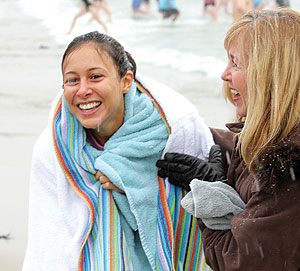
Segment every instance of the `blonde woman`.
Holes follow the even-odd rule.
[[[245,204],[244,209],[232,217],[229,228],[225,230],[215,230],[208,228],[203,218],[199,220],[206,259],[208,263],[214,271],[223,270],[299,270],[300,266],[300,123],[300,13],[289,9],[279,10],[254,10],[246,14],[232,26],[227,33],[224,44],[228,54],[228,64],[221,77],[225,81],[227,98],[235,105],[239,121],[226,126],[235,134],[235,145],[233,149],[227,174],[227,182],[238,194]],[[190,160],[190,169],[186,168],[185,173],[175,172],[168,173],[170,182],[177,183],[180,176],[189,172],[198,173],[179,185],[187,184],[192,179],[204,174],[199,168],[207,169],[212,167],[212,163],[195,158]],[[188,159],[176,156],[177,170]],[[175,160],[164,162],[164,167]],[[222,209],[224,205],[219,205],[218,210]],[[223,146],[222,140],[216,142]],[[204,203],[209,206],[209,199]]]

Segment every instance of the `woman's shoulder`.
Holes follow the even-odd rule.
[[[35,163],[39,163],[50,164],[52,160],[53,162],[53,157],[55,157],[55,153],[53,143],[51,130],[49,126],[47,126],[38,137],[35,143],[33,149],[32,158],[34,165]]]
[[[266,153],[261,156],[258,161],[258,179],[261,184],[265,187],[269,189],[274,190],[282,182],[287,179],[298,180],[300,183],[300,126],[298,126],[285,138],[279,142],[269,147]]]
[[[203,118],[199,114],[198,110],[190,101],[177,91],[158,81],[152,78],[139,74],[136,79],[150,94],[150,95],[158,105],[160,111],[164,116],[170,128],[171,132],[166,146],[165,151],[185,153],[199,157],[203,159],[207,158],[210,149],[213,144],[213,139],[210,131]]]
[[[166,117],[171,117],[175,119],[185,116],[193,114],[198,114],[198,111],[195,105],[194,105],[185,97],[180,93],[174,89],[161,82],[150,77],[144,75],[138,74],[135,79],[146,89],[159,105],[162,109],[168,116]]]
[[[49,147],[52,137],[51,131],[47,125],[42,131],[38,137],[34,145],[34,151],[44,151],[49,149]]]

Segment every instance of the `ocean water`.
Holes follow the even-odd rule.
[[[219,79],[226,62],[226,56],[223,46],[223,38],[226,30],[231,22],[231,17],[223,12],[217,22],[211,22],[209,16],[203,14],[203,2],[198,0],[177,0],[177,4],[180,14],[177,21],[173,23],[168,20],[163,20],[158,10],[157,1],[151,0],[151,15],[142,15],[134,16],[131,9],[131,0],[108,0],[108,5],[112,13],[113,19],[110,24],[107,20],[106,14],[100,10],[100,17],[105,21],[108,26],[109,30],[108,34],[119,40],[126,50],[132,54],[138,65],[149,65],[159,68],[167,68],[182,74],[194,73],[201,78],[210,78]],[[71,35],[66,35],[74,15],[82,5],[81,0],[53,0],[49,1],[37,0],[19,0],[19,5],[24,12],[29,14],[42,20],[42,24],[49,29],[49,33],[55,38],[57,42],[63,46],[69,42],[75,36],[91,31],[97,30],[102,31],[102,27],[96,22],[88,22],[91,15],[87,14],[78,19]]]
[[[133,57],[137,63],[138,71],[159,80],[180,92],[195,104],[201,114],[218,126],[230,119],[221,118],[218,123],[213,115],[218,114],[222,116],[228,115],[222,92],[222,81],[220,77],[226,65],[227,56],[223,46],[224,35],[232,22],[232,17],[221,8],[218,20],[214,22],[203,10],[203,0],[176,0],[177,5],[180,15],[174,23],[169,20],[163,20],[161,15],[158,11],[158,5],[156,0],[151,0],[151,15],[133,15],[131,7],[131,0],[106,0],[112,13],[112,22],[108,22],[106,14],[100,9],[100,17],[108,26],[108,34],[117,39]],[[103,27],[94,21],[89,23],[90,14],[86,14],[78,19],[71,35],[67,35],[73,17],[83,5],[81,0],[17,0],[20,7],[23,12],[39,19],[56,41],[60,48],[64,48],[74,37],[94,30],[103,31]],[[289,0],[293,9],[300,10],[300,0]],[[266,0],[269,8],[273,0]]]
[[[142,15],[134,16],[131,9],[131,0],[108,0],[108,5],[112,13],[113,19],[111,23],[107,20],[106,14],[100,10],[100,17],[107,23],[109,30],[108,34],[119,40],[126,50],[132,54],[139,67],[151,67],[151,71],[158,69],[156,77],[181,91],[185,89],[195,88],[195,85],[203,85],[196,95],[217,95],[220,91],[221,83],[220,76],[226,64],[226,54],[223,48],[223,40],[226,32],[232,21],[232,17],[221,10],[217,21],[213,22],[208,14],[203,13],[203,0],[177,0],[177,5],[180,15],[175,23],[163,19],[158,11],[157,1],[151,0],[151,15]],[[42,23],[61,46],[65,46],[75,36],[94,30],[103,31],[102,27],[96,22],[88,22],[91,15],[87,14],[78,19],[71,35],[66,35],[74,15],[82,6],[82,0],[18,0],[21,9],[26,13],[40,19]],[[300,10],[300,0],[291,0],[291,7]],[[273,1],[269,0],[268,5]],[[185,82],[179,79],[183,78]]]
[[[133,16],[131,8],[131,0],[108,0],[108,5],[113,15],[113,19],[112,23],[107,22],[106,14],[100,10],[100,17],[105,21],[108,26],[109,30],[108,34],[118,39],[124,46],[127,50],[133,54],[138,63],[145,63],[160,67],[168,67],[185,73],[192,72],[198,72],[200,76],[207,77],[218,78],[224,67],[226,60],[226,55],[223,48],[223,38],[227,29],[232,21],[230,16],[221,9],[219,18],[217,22],[212,22],[208,14],[204,14],[203,9],[203,0],[177,0],[177,6],[180,12],[180,15],[175,23],[172,23],[168,20],[162,20],[161,14],[158,11],[158,6],[157,1],[151,0],[151,15],[145,15]],[[63,44],[67,43],[74,37],[80,34],[95,30],[103,31],[102,27],[96,22],[88,22],[91,15],[87,14],[78,19],[73,32],[70,36],[64,35],[68,30],[74,15],[82,5],[82,0],[53,0],[49,1],[41,0],[19,0],[20,7],[27,13],[42,20],[42,22],[49,30],[50,34],[54,36],[58,43]],[[300,1],[292,0],[290,5],[294,8],[300,8]]]

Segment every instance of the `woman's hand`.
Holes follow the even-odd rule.
[[[188,191],[190,191],[189,185],[192,180],[196,178],[197,179],[207,181],[221,181],[227,179],[223,164],[222,155],[221,149],[219,145],[213,145],[210,151],[208,161],[202,160],[196,157],[184,154],[174,153],[166,153],[164,157],[165,160],[158,160],[156,165],[159,169],[157,174],[161,177],[168,177],[170,182],[175,185],[181,186],[183,188]]]
[[[104,189],[113,190],[114,190],[120,193],[124,193],[124,191],[120,189],[111,182],[108,177],[104,175],[101,171],[98,170],[96,173],[96,177],[102,185]]]

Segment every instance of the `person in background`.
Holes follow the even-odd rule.
[[[132,10],[134,14],[150,14],[150,0],[133,0],[132,3]]]
[[[215,0],[205,0],[204,3],[204,11],[205,13],[209,13],[211,16],[213,21],[216,21],[218,17],[218,10],[217,5]]]
[[[233,21],[235,21],[237,20],[247,12],[253,9],[254,6],[253,1],[255,0],[232,0],[232,13]]]
[[[77,19],[86,14],[89,13],[92,15],[92,19],[95,19],[103,28],[106,33],[108,30],[108,29],[105,23],[101,20],[100,19],[98,11],[98,9],[95,5],[94,3],[89,2],[89,0],[82,0],[82,1],[84,5],[75,15],[73,19],[69,30],[67,33],[67,35],[71,34],[72,31],[76,23]]]
[[[226,14],[229,14],[229,5],[231,1],[229,0],[219,0],[217,3],[217,7],[218,11],[223,7]]]
[[[56,270],[141,270],[145,271],[156,270],[210,270],[205,261],[201,243],[201,233],[195,218],[182,209],[180,202],[186,191],[157,176],[156,161],[167,151],[186,152],[203,159],[207,158],[213,142],[212,135],[193,105],[180,94],[151,78],[136,74],[136,64],[133,58],[114,38],[98,32],[91,32],[75,38],[68,46],[62,58],[63,90],[58,93],[51,109],[48,125],[36,142],[33,153],[30,184],[29,227],[28,242],[23,271]]]
[[[108,6],[107,0],[94,0],[94,4],[97,9],[98,12],[102,9],[106,14],[109,22],[112,22],[112,13]],[[94,20],[93,15],[90,19],[90,21]]]
[[[289,0],[275,0],[275,2],[273,6],[274,8],[283,7],[290,7],[290,5]]]
[[[245,204],[239,212],[232,216],[228,228],[216,230],[208,226],[209,216],[199,220],[207,264],[215,271],[223,270],[262,270],[266,271],[277,270],[300,270],[300,155],[300,13],[290,9],[280,9],[278,10],[253,10],[246,14],[230,27],[226,35],[224,43],[228,56],[228,64],[222,75],[225,85],[226,97],[236,106],[237,122],[226,125],[230,131],[235,134],[226,181],[222,183],[222,189],[227,187],[234,191]],[[207,161],[186,155],[167,153],[164,160],[157,161],[160,176],[169,177],[170,182],[189,189],[194,201],[198,200],[194,195],[198,184],[203,187],[210,185],[216,190],[223,178],[217,178],[215,172],[221,172],[223,161]],[[217,199],[208,196],[203,204],[206,209]],[[221,211],[226,206],[220,203],[214,211]],[[223,148],[223,139],[214,141]]]
[[[159,12],[161,12],[164,20],[165,19],[171,18],[171,19],[173,22],[176,21],[179,15],[180,14],[178,9],[177,8],[175,0],[158,0],[158,4]]]
[[[264,8],[265,6],[265,0],[255,0],[253,1],[254,7],[254,9],[260,9],[260,10]]]

